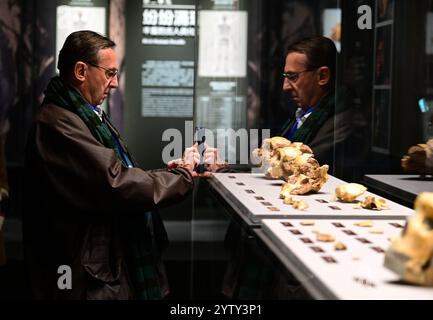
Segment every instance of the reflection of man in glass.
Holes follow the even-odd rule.
[[[349,139],[354,138],[354,111],[347,102],[348,89],[342,88],[335,90],[337,53],[335,45],[331,39],[319,36],[299,41],[289,47],[287,53],[283,76],[284,76],[283,90],[291,94],[293,100],[298,107],[295,116],[289,119],[278,134],[294,142],[300,142],[309,145],[319,163],[333,165],[336,153],[345,152]]]
[[[314,152],[319,162],[325,162],[329,160],[327,156],[333,144],[333,138],[329,137],[328,141],[323,141],[323,135],[317,133],[334,114],[335,108],[334,88],[336,59],[337,53],[335,45],[333,41],[324,37],[316,37],[302,40],[289,47],[287,53],[283,76],[284,76],[283,90],[291,94],[293,100],[298,106],[295,117],[287,121],[283,128],[281,135],[292,141],[301,142],[310,146]]]

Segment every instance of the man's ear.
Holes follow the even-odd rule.
[[[329,67],[323,66],[318,69],[319,85],[324,86],[328,84],[330,82],[331,74]]]
[[[83,62],[79,61],[75,64],[74,69],[74,75],[76,79],[80,81],[84,81],[86,79],[87,67],[87,65]]]

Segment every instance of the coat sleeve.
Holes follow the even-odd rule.
[[[34,153],[36,158],[32,161],[40,161],[40,175],[41,183],[46,183],[50,191],[67,204],[81,210],[91,210],[95,212],[109,212],[114,210],[135,211],[149,210],[166,205],[173,204],[183,199],[193,187],[193,180],[188,171],[184,169],[152,171],[145,171],[138,168],[125,168],[116,156],[113,150],[104,146],[95,139],[82,120],[71,112],[55,107],[47,107],[40,115],[36,123],[34,134]]]

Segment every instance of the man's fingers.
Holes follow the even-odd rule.
[[[205,157],[204,162],[205,164],[209,164],[211,165],[216,163],[216,161],[214,157]]]
[[[207,149],[205,153],[205,156],[210,156],[215,158],[215,160],[218,160],[219,158],[219,154],[218,149],[212,148],[208,149]]]
[[[217,149],[216,148],[212,148],[208,147],[207,149],[206,147],[206,153],[209,153],[217,151]]]

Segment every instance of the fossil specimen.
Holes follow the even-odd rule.
[[[354,183],[348,183],[350,184],[346,184],[338,186],[335,190],[336,197],[341,201],[346,202],[354,202],[358,196],[362,195],[367,189],[366,187],[360,184]]]
[[[292,205],[293,208],[299,210],[305,210],[309,208],[309,207],[308,203],[302,200],[296,200],[293,198],[289,196],[286,197],[282,199],[284,199],[283,203],[288,205]],[[280,197],[281,198],[282,198],[281,194]]]
[[[314,226],[315,224],[315,222],[313,221],[302,221],[299,223],[303,226]]]
[[[316,159],[312,158],[308,158],[306,161],[296,168],[294,173],[287,178],[287,182],[282,186],[282,190],[280,194],[281,198],[285,198],[290,195],[303,195],[303,194],[319,192],[323,185],[327,182],[328,178],[327,172],[330,167],[326,165],[320,166]]]
[[[282,137],[275,137],[264,140],[261,148],[254,150],[253,155],[261,164],[261,168],[267,177],[277,179],[282,179],[286,181],[280,193],[280,198],[285,200],[283,203],[293,205],[295,209],[304,210],[309,206],[304,202],[295,202],[289,197],[292,195],[301,195],[309,193],[319,192],[328,179],[327,173],[329,168],[328,164],[321,166],[315,158],[312,151],[308,146],[298,142],[293,143]]]
[[[417,198],[415,202],[415,207],[416,213],[409,218],[406,227],[400,237],[393,239],[390,247],[386,253],[384,262],[385,266],[399,275],[401,279],[414,284],[429,286],[433,286],[433,193],[421,193]]]
[[[361,205],[363,208],[368,209],[381,211],[380,210],[388,209],[388,206],[385,199],[379,198],[372,196],[367,196]]]
[[[347,246],[344,244],[340,242],[338,242],[337,244],[336,242],[334,249],[335,247],[335,250],[339,251],[343,251],[347,249]]]
[[[318,233],[317,236],[317,241],[324,242],[333,242],[335,241],[335,237],[332,235],[328,234]]]
[[[415,146],[410,147],[406,155],[402,157],[401,164],[402,168],[407,172],[416,174],[425,175],[433,175],[433,138],[425,144],[419,144]]]
[[[364,227],[373,227],[373,222],[371,221],[360,221],[362,222],[358,222],[354,223],[355,226]]]

